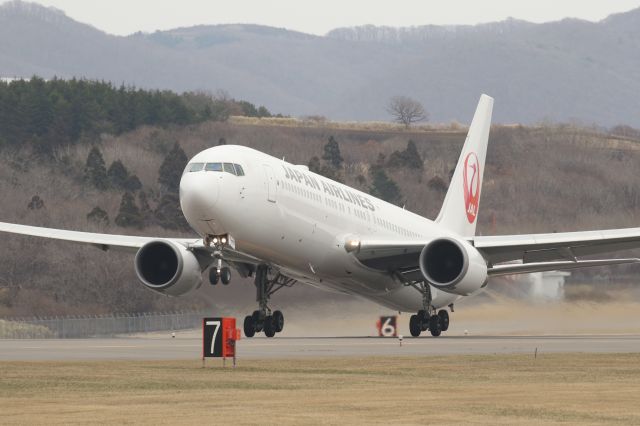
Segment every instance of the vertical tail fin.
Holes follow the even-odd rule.
[[[452,180],[436,222],[448,229],[464,237],[473,237],[475,234],[486,155],[494,99],[483,94],[480,99],[455,170]]]

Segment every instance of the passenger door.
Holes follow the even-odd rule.
[[[277,197],[277,183],[275,175],[273,170],[270,165],[264,164],[263,167],[265,172],[265,176],[267,184],[267,197],[268,201],[276,203]]]

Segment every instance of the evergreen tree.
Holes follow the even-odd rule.
[[[257,111],[258,115],[258,117],[271,117],[272,115],[269,110],[265,107],[264,106],[260,106]]]
[[[113,161],[108,170],[107,173],[110,183],[113,188],[121,189],[125,189],[125,187],[129,178],[129,174],[126,168],[123,163],[119,160]]]
[[[176,193],[165,193],[162,197],[155,211],[155,215],[156,223],[162,227],[168,229],[178,229],[185,230],[189,229],[189,226],[185,219],[180,207],[179,198]]]
[[[34,195],[28,204],[28,209],[33,210],[38,210],[44,208],[44,202],[38,195]]]
[[[188,159],[185,153],[177,142],[176,142],[171,150],[167,154],[159,170],[159,175],[158,182],[169,192],[175,193],[177,194],[179,190],[179,184],[181,176],[188,162]]]
[[[439,176],[436,176],[432,178],[426,183],[429,188],[439,192],[446,193],[448,186],[446,182]]]
[[[115,219],[116,224],[121,227],[133,227],[141,229],[143,226],[143,221],[139,210],[135,202],[133,195],[129,192],[125,192],[123,195],[118,213]]]
[[[149,204],[148,200],[147,195],[143,190],[138,193],[138,201],[140,214],[145,224],[149,224],[152,220],[153,216],[153,213]]]
[[[390,178],[382,168],[378,166],[371,167],[372,184],[369,190],[370,194],[376,197],[397,205],[401,203],[402,196],[399,188],[395,182]]]
[[[313,156],[315,157],[312,157],[308,164],[309,170],[310,171],[314,173],[320,174],[321,172],[321,164],[319,159],[317,156]]]
[[[104,225],[108,225],[110,222],[107,212],[98,206],[96,206],[91,212],[87,214],[87,220],[99,224]]]
[[[103,157],[99,149],[95,145],[89,153],[85,164],[84,175],[85,181],[92,185],[99,190],[105,190],[109,187],[109,182]]]
[[[341,168],[343,161],[338,143],[333,136],[330,136],[328,142],[324,147],[324,153],[322,157],[329,165],[337,170]]]
[[[410,168],[422,170],[424,166],[422,158],[418,151],[415,143],[411,140],[409,140],[407,146],[404,153],[405,159],[405,165]]]
[[[205,121],[209,120],[213,118],[213,112],[210,105],[207,104],[204,108],[201,115],[203,120]]]
[[[71,132],[73,119],[69,103],[65,99],[61,98],[56,101],[54,106],[53,119],[47,131],[47,135],[46,139],[47,143],[47,147],[39,150],[42,152],[51,153],[54,147],[57,147],[69,144],[71,141]]]
[[[142,189],[142,184],[138,177],[134,174],[135,175],[129,175],[126,182],[124,186],[124,189],[131,192],[134,192],[139,190]]]
[[[423,161],[419,153],[415,144],[412,140],[408,140],[407,148],[403,151],[394,151],[390,156],[387,164],[389,167],[406,168],[421,170],[423,169]]]

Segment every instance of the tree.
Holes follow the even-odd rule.
[[[124,185],[123,189],[128,190],[126,191],[134,192],[139,190],[142,188],[142,184],[137,175],[133,174],[134,175],[129,175]]]
[[[38,210],[44,208],[44,202],[38,195],[34,195],[31,200],[28,204],[28,209],[33,210]]]
[[[388,176],[382,168],[378,166],[374,166],[370,169],[372,177],[372,184],[369,190],[370,194],[376,197],[397,205],[401,203],[402,196],[399,188],[395,182],[390,178]]]
[[[181,176],[188,162],[188,159],[185,153],[177,142],[176,142],[171,150],[167,154],[159,170],[159,175],[158,182],[169,192],[178,193],[179,189],[179,184]]]
[[[143,190],[138,193],[138,200],[139,210],[142,218],[145,224],[147,224],[151,221],[153,217],[153,213],[148,200],[147,195]]]
[[[436,176],[432,178],[426,183],[429,188],[439,192],[446,193],[448,186],[446,182],[439,176]]]
[[[314,155],[310,160],[308,164],[309,171],[310,171],[317,174],[321,174],[321,163],[318,157]]]
[[[343,182],[342,176],[339,171],[332,167],[325,164],[321,164],[320,159],[316,156],[311,158],[308,164],[309,170],[310,171],[338,182]]]
[[[333,136],[330,136],[328,142],[324,147],[324,153],[322,157],[328,164],[337,170],[341,168],[343,161],[338,143]]]
[[[143,228],[143,221],[139,210],[136,205],[134,197],[129,191],[123,194],[118,214],[115,219],[116,224],[121,227],[128,227]]]
[[[124,189],[126,184],[129,177],[129,173],[123,163],[119,160],[115,160],[110,166],[107,172],[111,186],[118,189]]]
[[[265,107],[264,106],[260,106],[257,111],[258,115],[258,117],[271,117],[272,115],[269,110]]]
[[[108,225],[110,221],[107,212],[98,206],[96,206],[91,212],[87,214],[87,220],[99,224]]]
[[[104,159],[99,149],[95,145],[89,153],[85,164],[84,175],[85,181],[91,184],[96,188],[100,190],[105,190],[109,187],[109,182],[105,165]]]
[[[404,96],[396,96],[391,98],[387,106],[387,110],[392,116],[396,122],[404,124],[407,129],[412,123],[428,119],[428,113],[425,111],[423,106],[417,101],[411,98]]]
[[[175,193],[167,193],[162,196],[155,211],[155,219],[157,224],[166,229],[180,229],[185,230],[189,229],[189,226],[185,219],[181,209],[178,195]]]
[[[415,144],[412,140],[408,140],[407,148],[403,151],[394,151],[390,156],[387,165],[390,167],[398,167],[415,169],[422,170],[423,168],[423,161],[419,153]]]

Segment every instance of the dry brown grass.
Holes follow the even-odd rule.
[[[332,121],[322,117],[293,118],[291,117],[263,117],[263,118],[239,116],[231,116],[228,121],[235,125],[260,126],[270,126],[296,128],[316,128],[337,130],[337,129],[353,131],[372,131],[402,133],[414,133],[440,131],[450,131],[455,132],[466,131],[467,127],[456,122],[446,123],[415,124],[408,128],[401,124],[389,122],[375,121],[364,122],[362,121]]]
[[[435,423],[444,424],[476,423],[481,424],[640,424],[640,408],[636,402],[640,391],[640,354],[634,354],[542,354],[535,359],[530,355],[450,356],[423,358],[343,358],[276,360],[241,360],[238,369],[221,368],[219,361],[210,360],[207,368],[201,369],[199,361],[147,362],[40,362],[36,363],[12,362],[0,364],[0,401],[3,424],[143,423],[148,424],[258,424],[386,424],[390,423],[415,424]]]

